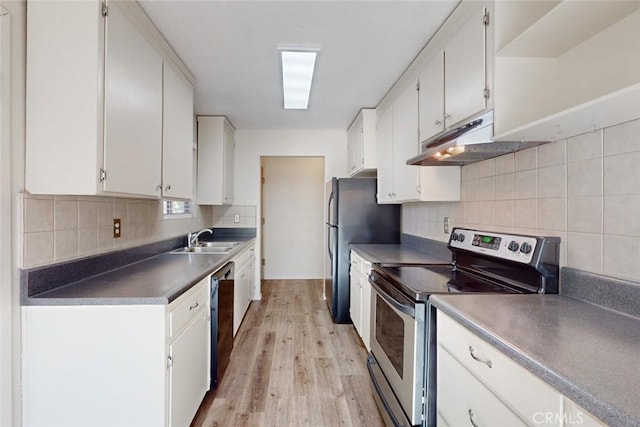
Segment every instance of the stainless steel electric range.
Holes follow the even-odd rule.
[[[453,228],[448,245],[452,253],[451,264],[387,264],[375,265],[369,278],[372,288],[371,311],[371,351],[367,362],[376,401],[386,424],[390,426],[435,426],[435,314],[429,307],[429,295],[443,293],[534,294],[558,292],[560,238],[510,234],[459,228]]]

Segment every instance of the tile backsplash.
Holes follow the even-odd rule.
[[[449,217],[450,225],[529,234],[558,236],[562,238],[561,264],[586,271],[640,280],[640,119],[612,127],[465,166],[461,170],[461,201],[442,203],[411,203],[403,205],[403,233],[447,242],[448,234],[443,233],[444,217]]]
[[[252,205],[225,205],[223,206],[212,206],[213,226],[220,228],[256,228],[256,206]]]
[[[194,206],[194,217],[182,219],[163,219],[160,200],[81,196],[60,196],[21,194],[22,240],[22,255],[21,268],[29,268],[111,251],[117,249],[145,244],[184,234],[191,231],[211,226],[211,206]],[[113,218],[120,218],[122,233],[120,238],[113,238]]]

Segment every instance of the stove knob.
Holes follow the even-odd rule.
[[[465,239],[465,235],[463,234],[459,234],[458,236],[458,240],[461,242],[463,242]]]
[[[459,236],[458,235],[457,233],[453,232],[451,235],[451,240],[453,241],[457,241]]]
[[[523,242],[521,246],[520,251],[525,254],[527,254],[532,251],[532,247],[529,243]]]
[[[515,241],[511,241],[508,246],[508,249],[513,252],[515,252],[520,248],[519,244]]]

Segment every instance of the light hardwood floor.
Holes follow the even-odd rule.
[[[230,364],[215,396],[206,398],[193,424],[194,427],[233,426],[360,426],[375,427],[383,424],[372,397],[366,365],[366,351],[352,325],[337,325],[332,322],[325,302],[322,298],[322,282],[318,280],[289,280],[285,281],[264,281],[263,286],[263,300],[252,302],[235,340]]]

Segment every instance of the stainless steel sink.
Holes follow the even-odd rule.
[[[177,249],[169,253],[178,254],[226,254],[243,242],[201,242],[197,244],[199,245]]]

